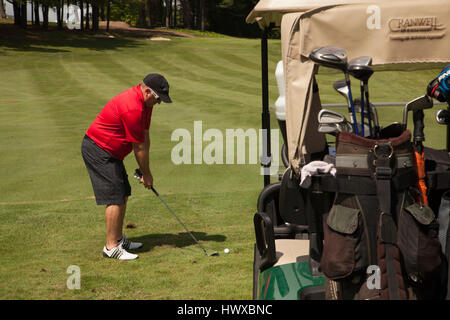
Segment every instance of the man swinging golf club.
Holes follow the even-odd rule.
[[[131,188],[123,162],[124,158],[133,151],[142,174],[140,181],[146,188],[150,189],[154,183],[149,164],[149,154],[150,142],[149,131],[153,106],[161,102],[170,103],[172,102],[169,96],[169,85],[166,79],[160,74],[148,74],[141,83],[117,95],[107,103],[95,119],[87,131],[82,143],[82,155],[91,180],[97,204],[106,206],[105,214],[106,224],[106,244],[103,249],[103,257],[124,260],[133,260],[139,256],[126,251],[141,248],[143,243],[132,242],[122,233],[127,201],[131,193]]]

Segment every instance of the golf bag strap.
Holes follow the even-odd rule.
[[[441,190],[450,189],[450,171],[430,171],[426,173],[428,191],[434,190]]]
[[[368,169],[367,154],[354,154],[350,155],[336,155],[335,165],[339,169],[347,168],[352,169],[356,168],[363,169]],[[413,157],[411,153],[408,153],[403,155],[399,155],[395,158],[397,158],[398,167],[413,167]]]
[[[313,176],[313,183],[317,182],[321,191],[330,192],[335,192],[352,194],[363,195],[377,195],[377,189],[376,184],[372,178],[368,176],[338,175],[334,176],[328,174]],[[411,168],[402,168],[397,170],[396,174],[392,177],[391,182],[392,187],[396,190],[404,190],[415,185],[417,178],[415,171]]]
[[[398,248],[396,247],[397,231],[395,222],[391,212],[391,180],[393,175],[395,164],[393,160],[393,148],[390,142],[377,142],[369,155],[369,166],[373,166],[373,172],[376,186],[379,208],[381,212],[379,222],[378,239],[378,245],[384,247],[385,257],[383,261],[386,267],[379,267],[386,272],[382,272],[382,278],[385,277],[387,281],[387,292],[390,300],[400,300],[401,296],[399,278],[401,279],[401,271],[399,266],[396,262],[396,256],[398,256]]]

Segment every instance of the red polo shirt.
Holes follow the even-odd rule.
[[[149,130],[152,112],[153,107],[146,107],[143,100],[143,95],[139,84],[117,95],[107,103],[90,126],[86,133],[97,145],[119,160],[123,160],[133,149],[132,143],[141,143],[145,141],[145,131]]]

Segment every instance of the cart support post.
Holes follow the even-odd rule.
[[[272,156],[271,155],[271,146],[270,123],[269,100],[268,72],[268,35],[269,29],[265,28],[262,32],[261,39],[261,59],[262,81],[262,127],[263,131],[262,140],[262,155],[260,160],[261,164],[264,168],[264,186],[270,185],[270,169]]]

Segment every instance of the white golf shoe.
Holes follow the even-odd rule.
[[[139,256],[138,255],[127,252],[123,247],[122,243],[119,243],[116,247],[112,247],[109,251],[106,246],[104,246],[103,251],[103,256],[106,258],[110,258],[122,260],[133,260],[138,258]]]
[[[141,248],[143,245],[142,243],[138,242],[133,242],[128,239],[125,234],[123,234],[122,239],[118,242],[119,244],[121,243],[123,248],[127,250],[133,250]]]

